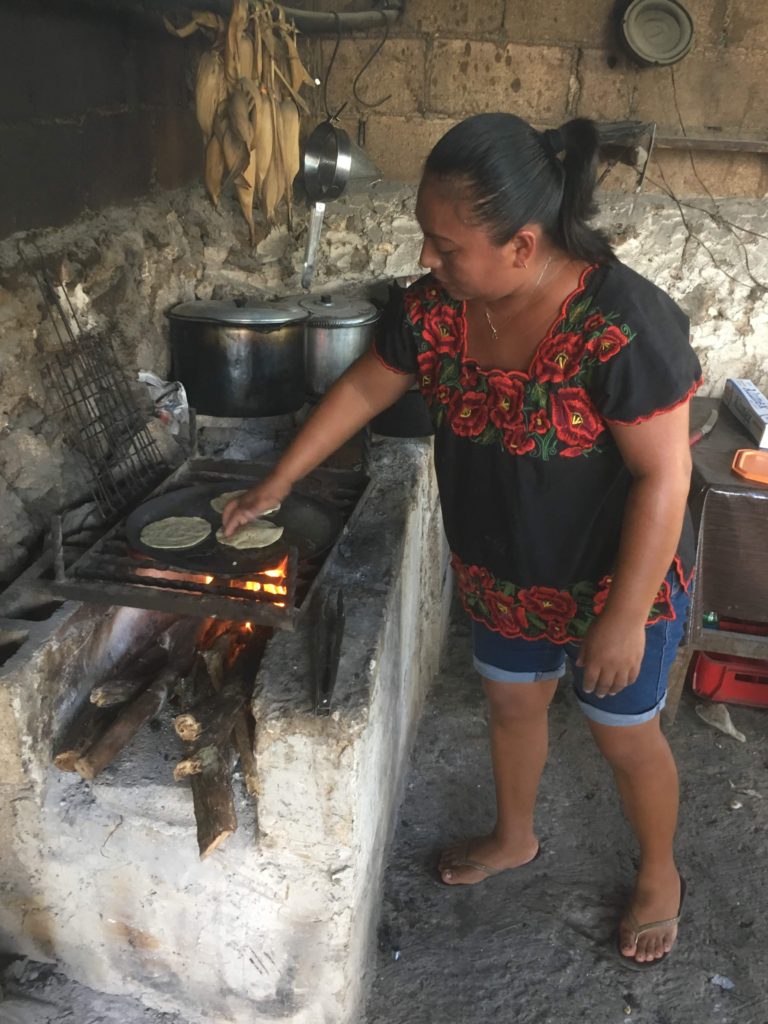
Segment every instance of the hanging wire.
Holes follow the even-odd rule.
[[[768,287],[754,276],[750,264],[748,251],[741,238],[736,234],[736,230],[742,230],[751,233],[755,233],[741,227],[724,216],[719,203],[699,174],[694,158],[692,150],[688,147],[688,157],[694,175],[714,207],[714,212],[703,207],[695,207],[710,217],[717,226],[725,229],[733,238],[740,250],[743,257],[745,270],[753,284],[763,292],[768,291]],[[670,67],[674,104],[683,137],[688,138],[687,130],[682,115],[678,99],[675,69]],[[670,196],[677,204],[684,221],[680,202],[672,193],[660,167],[659,169]],[[702,244],[711,257],[713,262],[722,273],[727,273],[717,262],[708,247],[697,236],[697,241]],[[737,281],[729,273],[730,279]],[[685,227],[691,232],[686,222]]]
[[[389,22],[383,11],[380,11],[384,25],[384,32],[381,39],[360,70],[357,74],[353,82],[352,89],[353,94],[357,102],[362,106],[369,109],[377,108],[391,98],[392,93],[376,101],[368,102],[362,99],[358,92],[357,87],[360,80],[363,75],[384,46],[389,36]]]
[[[341,23],[339,14],[336,12],[332,12],[335,18],[336,34],[336,39],[334,47],[324,79],[323,84],[323,103],[327,119],[329,122],[337,120],[347,105],[347,100],[342,104],[335,113],[331,114],[328,104],[327,92],[328,84],[340,44],[341,40]]]

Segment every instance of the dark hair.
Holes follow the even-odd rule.
[[[571,120],[558,129],[540,132],[514,114],[488,113],[470,117],[451,128],[438,142],[427,157],[424,174],[454,181],[465,189],[478,223],[488,227],[491,238],[498,245],[506,244],[525,223],[538,223],[550,240],[576,258],[591,262],[605,262],[614,258],[610,244],[602,233],[588,225],[587,221],[595,212],[594,195],[599,140],[596,126],[592,121],[582,118]]]

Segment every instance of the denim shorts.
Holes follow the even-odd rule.
[[[683,635],[689,599],[673,570],[666,578],[670,585],[672,607],[676,615],[675,620],[660,620],[646,628],[646,646],[639,674],[636,680],[616,694],[599,697],[583,690],[584,670],[575,664],[581,646],[576,643],[561,645],[545,640],[508,639],[477,622],[472,622],[474,666],[482,676],[495,682],[526,684],[562,677],[566,670],[566,657],[571,662],[574,688],[581,708],[588,718],[600,724],[622,726],[639,724],[655,717],[665,706],[668,674]]]

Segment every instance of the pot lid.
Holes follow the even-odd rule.
[[[624,13],[621,26],[625,41],[631,52],[644,63],[654,65],[671,65],[682,59],[690,49],[693,39],[693,21],[686,9],[676,0],[633,0]]]
[[[379,309],[367,300],[353,297],[322,294],[300,299],[300,306],[310,313],[309,326],[320,327],[340,327],[364,325],[375,322],[379,317]]]
[[[306,320],[309,315],[306,309],[292,301],[258,302],[259,301],[241,303],[234,300],[196,300],[179,304],[168,311],[167,316],[173,319],[237,326],[270,327],[277,327]]]

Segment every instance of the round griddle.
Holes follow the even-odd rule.
[[[167,566],[215,575],[240,576],[244,573],[272,567],[286,556],[290,547],[297,548],[299,559],[313,557],[328,549],[334,542],[342,527],[341,516],[334,506],[309,496],[294,494],[287,496],[278,512],[259,517],[284,527],[284,532],[278,541],[264,548],[240,550],[218,543],[214,534],[222,524],[222,515],[211,509],[210,501],[224,492],[247,489],[248,482],[233,480],[229,482],[181,488],[152,498],[131,513],[125,523],[126,534],[130,547]],[[200,517],[211,523],[212,531],[206,539],[191,547],[173,550],[149,547],[140,540],[141,531],[149,523],[173,516]]]

